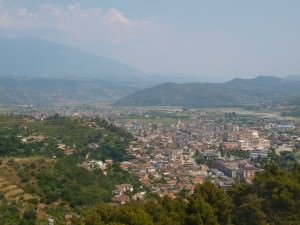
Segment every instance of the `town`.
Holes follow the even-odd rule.
[[[261,172],[265,163],[293,160],[300,161],[300,121],[294,118],[286,118],[273,114],[264,113],[256,114],[249,112],[240,111],[234,108],[224,109],[180,109],[176,108],[152,109],[143,108],[133,109],[104,108],[100,109],[85,110],[70,108],[63,108],[26,110],[28,114],[41,121],[54,113],[65,116],[88,118],[100,117],[127,131],[133,135],[135,140],[131,142],[126,150],[131,159],[120,163],[120,168],[137,176],[143,187],[136,191],[131,184],[116,185],[112,202],[119,204],[123,204],[133,199],[143,199],[146,193],[152,193],[162,196],[168,196],[172,198],[179,194],[187,194],[192,193],[196,186],[208,180],[225,190],[235,182],[245,182],[250,184],[257,173]],[[87,155],[86,159],[80,166],[89,170],[100,169],[105,175],[107,167],[114,162],[108,159],[104,161],[92,159]],[[59,147],[64,150],[66,155],[75,153],[76,147],[67,150],[62,143]],[[96,143],[89,143],[87,148],[96,149],[100,146]]]
[[[234,112],[229,113],[187,112],[177,111],[177,115],[186,118],[186,120],[179,118],[176,124],[166,125],[160,123],[150,122],[146,123],[131,121],[117,124],[126,129],[137,138],[127,149],[128,153],[134,157],[133,161],[121,163],[121,167],[136,174],[145,187],[161,196],[167,195],[172,197],[183,191],[192,192],[196,185],[209,180],[224,190],[232,185],[235,181],[251,183],[256,173],[262,170],[262,161],[271,161],[274,157],[296,152],[299,147],[300,137],[300,122],[296,121],[271,117],[261,117],[245,115],[240,115]],[[139,116],[150,117],[145,113],[139,112]]]

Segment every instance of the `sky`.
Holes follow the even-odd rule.
[[[262,75],[287,76],[300,74],[300,0],[191,0],[187,1],[177,0],[153,0],[149,1],[135,0],[13,0],[0,0],[0,36],[26,36],[43,38],[79,48],[96,54],[114,59],[134,67],[146,73],[161,74],[184,74],[198,78],[207,77],[217,80],[225,80],[237,77],[247,78]]]

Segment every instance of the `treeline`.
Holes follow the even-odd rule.
[[[291,111],[282,112],[281,115],[281,116],[286,117],[300,117],[300,109],[298,106],[298,108]]]
[[[197,187],[193,195],[186,197],[176,197],[175,199],[163,198],[158,198],[149,200],[142,202],[134,202],[120,207],[116,207],[102,204],[88,209],[84,212],[85,218],[79,223],[87,225],[300,225],[300,165],[295,165],[290,171],[285,171],[274,165],[268,165],[264,171],[256,177],[253,184],[236,184],[226,192],[219,189],[212,184],[207,182]]]

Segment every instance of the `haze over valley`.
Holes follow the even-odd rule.
[[[199,107],[222,106],[237,106],[249,104],[278,104],[286,102],[300,96],[298,76],[291,76],[284,78],[280,78],[272,76],[262,76],[251,79],[241,79],[237,78],[223,83],[209,82],[195,82],[195,78],[176,75],[167,75],[163,76],[146,74],[136,69],[108,58],[96,56],[77,49],[41,39],[17,38],[1,38],[0,43],[0,75],[1,104],[48,105],[73,105],[100,103],[114,103],[114,105],[127,106],[190,106]],[[180,83],[164,83],[165,81],[180,82]]]
[[[251,225],[299,225],[300,217],[300,32],[300,2],[295,0],[210,1],[192,0],[185,2],[177,0],[152,1],[130,0],[75,0],[0,0],[0,225]]]

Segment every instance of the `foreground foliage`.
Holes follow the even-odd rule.
[[[174,199],[153,196],[143,201],[132,201],[131,203],[121,206],[114,206],[94,199],[100,199],[108,193],[92,187],[102,187],[96,185],[98,175],[82,173],[71,167],[68,169],[68,164],[73,162],[63,161],[56,166],[58,170],[63,169],[65,166],[67,169],[65,174],[53,171],[52,178],[50,174],[37,178],[43,194],[50,195],[44,199],[48,202],[51,198],[59,193],[59,198],[71,204],[74,208],[70,208],[74,216],[72,224],[90,225],[185,225],[298,225],[300,220],[300,165],[295,165],[287,170],[274,165],[270,165],[266,166],[264,172],[257,175],[253,184],[236,184],[226,192],[217,188],[214,184],[207,182],[198,186],[193,194],[189,196],[179,196]],[[40,221],[36,215],[37,209],[34,205],[24,210],[19,210],[18,205],[1,200],[0,209],[0,224],[40,224]],[[103,185],[111,185],[116,174],[119,169],[115,168],[114,173],[104,181]],[[64,216],[53,210],[49,214],[56,212],[60,216],[55,217],[56,214],[51,214],[58,220]],[[74,169],[73,176],[69,172]],[[53,179],[57,176],[57,180]]]

